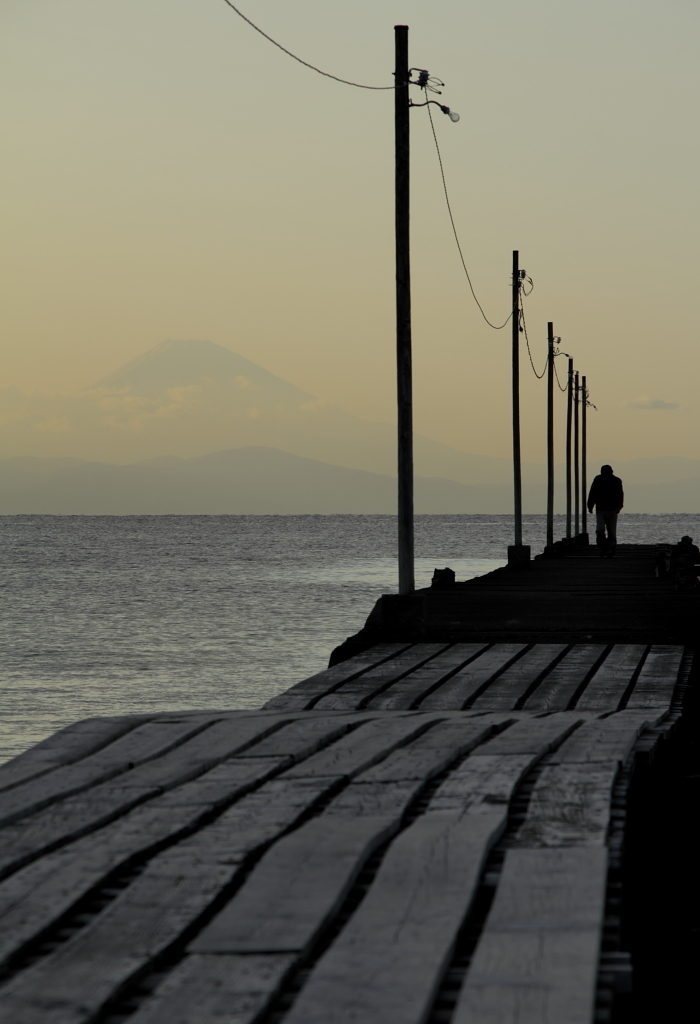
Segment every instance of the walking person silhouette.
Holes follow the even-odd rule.
[[[614,558],[617,540],[616,532],[618,515],[624,504],[624,493],[621,479],[615,476],[611,465],[602,465],[600,474],[595,477],[592,483],[588,498],[588,509],[591,514],[595,506],[596,512],[596,543],[600,550],[600,557]]]

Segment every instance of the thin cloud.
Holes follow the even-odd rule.
[[[652,399],[642,398],[637,401],[629,403],[628,408],[654,410],[669,410],[679,408],[679,403],[675,402],[670,402],[660,399]]]

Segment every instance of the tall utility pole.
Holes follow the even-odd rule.
[[[574,512],[575,520],[574,534],[577,538],[579,534],[580,514],[580,477],[579,468],[580,434],[579,417],[580,401],[579,372],[575,372],[574,393],[574,504],[575,508]]]
[[[522,546],[522,492],[520,426],[519,395],[519,329],[520,325],[519,308],[520,275],[519,266],[519,251],[513,251],[512,258],[512,403],[513,429],[513,461],[514,483],[514,546]]]
[[[548,325],[547,402],[547,513],[546,542],[547,546],[553,545],[554,486],[554,344],[553,323],[549,321]]]
[[[588,543],[587,524],[587,474],[586,470],[587,450],[587,393],[586,376],[582,376],[581,381],[581,398],[582,402],[581,411],[581,504],[582,526],[581,532],[586,545]]]
[[[514,504],[514,545],[508,547],[508,562],[511,567],[520,567],[530,564],[530,547],[522,545],[522,489],[519,390],[519,336],[520,330],[519,299],[522,277],[519,265],[519,251],[513,251],[512,256],[512,394],[513,440]]]
[[[571,474],[572,420],[573,364],[573,358],[570,357],[568,361],[567,413],[566,442],[566,535],[567,539],[571,539],[571,525],[572,500],[571,487],[572,483]]]
[[[410,252],[410,191],[409,160],[410,156],[409,111],[408,25],[396,25],[395,30],[395,224],[396,259],[397,390],[398,414],[398,542],[399,594],[411,594],[414,590],[413,478],[412,391]]]

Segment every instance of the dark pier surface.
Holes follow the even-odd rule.
[[[579,643],[589,641],[597,643],[691,643],[700,629],[700,591],[681,592],[673,575],[657,576],[658,565],[667,553],[652,545],[619,545],[614,559],[600,558],[595,547],[573,547],[563,557],[534,559],[528,569],[515,571],[505,568],[451,587],[422,589],[409,596],[385,595],[378,601],[363,630],[335,653],[334,661],[357,652],[365,645],[388,640],[414,640],[454,642],[468,640]]]
[[[691,1019],[697,899],[693,818],[697,773],[694,650],[699,599],[654,576],[654,549],[623,548],[617,560],[601,563],[590,551],[404,599],[383,598],[364,632],[335,654],[335,665],[278,696],[259,712],[189,712],[77,722],[0,768],[0,1024],[563,1024],[592,1024]]]

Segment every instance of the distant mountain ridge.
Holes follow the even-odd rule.
[[[296,387],[228,349],[208,341],[168,340],[126,364],[77,396],[24,396],[8,388],[4,393],[4,423],[0,437],[0,458],[19,455],[75,457],[93,461],[132,463],[143,458],[169,455],[187,459],[230,447],[270,447],[331,464],[378,473],[395,472],[396,429],[392,424],[365,420]],[[510,477],[510,460],[467,453],[416,434],[414,441],[416,470],[419,475],[452,479],[467,484],[505,485]],[[524,466],[525,478],[542,479],[543,466]]]
[[[115,515],[198,514],[394,514],[396,510],[396,479],[392,476],[330,465],[271,448],[249,447],[214,452],[197,458],[155,457],[128,466],[68,459],[19,458],[0,461],[0,514]],[[463,513],[502,514],[512,511],[511,485],[465,485],[452,480],[420,477],[416,479],[416,513]],[[628,485],[626,507],[628,512],[700,512],[700,478],[676,483]],[[527,485],[524,489],[524,511],[542,513],[545,501],[542,485]],[[560,488],[558,510],[562,506]]]
[[[186,341],[170,339],[134,359],[95,384],[89,390],[101,389],[120,390],[127,388],[132,394],[151,397],[160,396],[172,388],[238,383],[238,388],[273,389],[277,395],[284,395],[291,401],[311,401],[314,397],[244,357],[212,342],[191,340]]]
[[[0,461],[0,514],[99,514],[273,514],[394,513],[396,505],[396,481],[389,476],[329,465],[270,448],[250,447],[212,453],[192,459],[155,458],[131,465],[79,462],[52,467],[51,460],[40,460],[33,483],[26,459]],[[459,511],[478,498],[478,487],[469,488],[452,480],[416,480],[418,512]]]
[[[233,491],[246,487],[258,495],[256,507],[286,508],[282,494],[275,497],[273,483],[263,485],[261,479],[272,472],[271,450],[291,458],[277,464],[281,473],[297,458],[317,464],[314,473],[306,466],[314,501],[298,499],[310,512],[338,506],[337,500],[324,494],[322,486],[345,487],[329,468],[348,471],[358,493],[346,492],[345,509],[393,510],[396,466],[396,427],[390,423],[368,421],[317,398],[223,346],[208,341],[168,339],[78,394],[45,396],[0,388],[0,459],[5,459],[0,479],[7,496],[3,508],[53,507],[61,480],[81,481],[83,500],[94,508],[98,474],[104,487],[118,475],[113,464],[120,464],[122,485],[150,507],[164,507],[138,480],[148,459],[154,476],[173,497],[195,471],[195,459],[209,459],[216,452],[239,452],[222,471],[229,481],[225,507],[243,507]],[[416,434],[413,441],[416,478],[433,483],[418,485],[422,510],[505,512],[512,510],[512,468],[510,459],[470,453]],[[700,461],[673,457],[665,459],[639,459],[613,465],[627,489],[628,507],[643,511],[692,511],[696,508]],[[523,464],[524,507],[533,513],[545,510],[545,465]],[[244,472],[242,450],[258,451]],[[557,466],[557,489],[560,494],[563,470]],[[115,493],[111,508],[123,507]],[[590,480],[599,466],[589,465]]]

